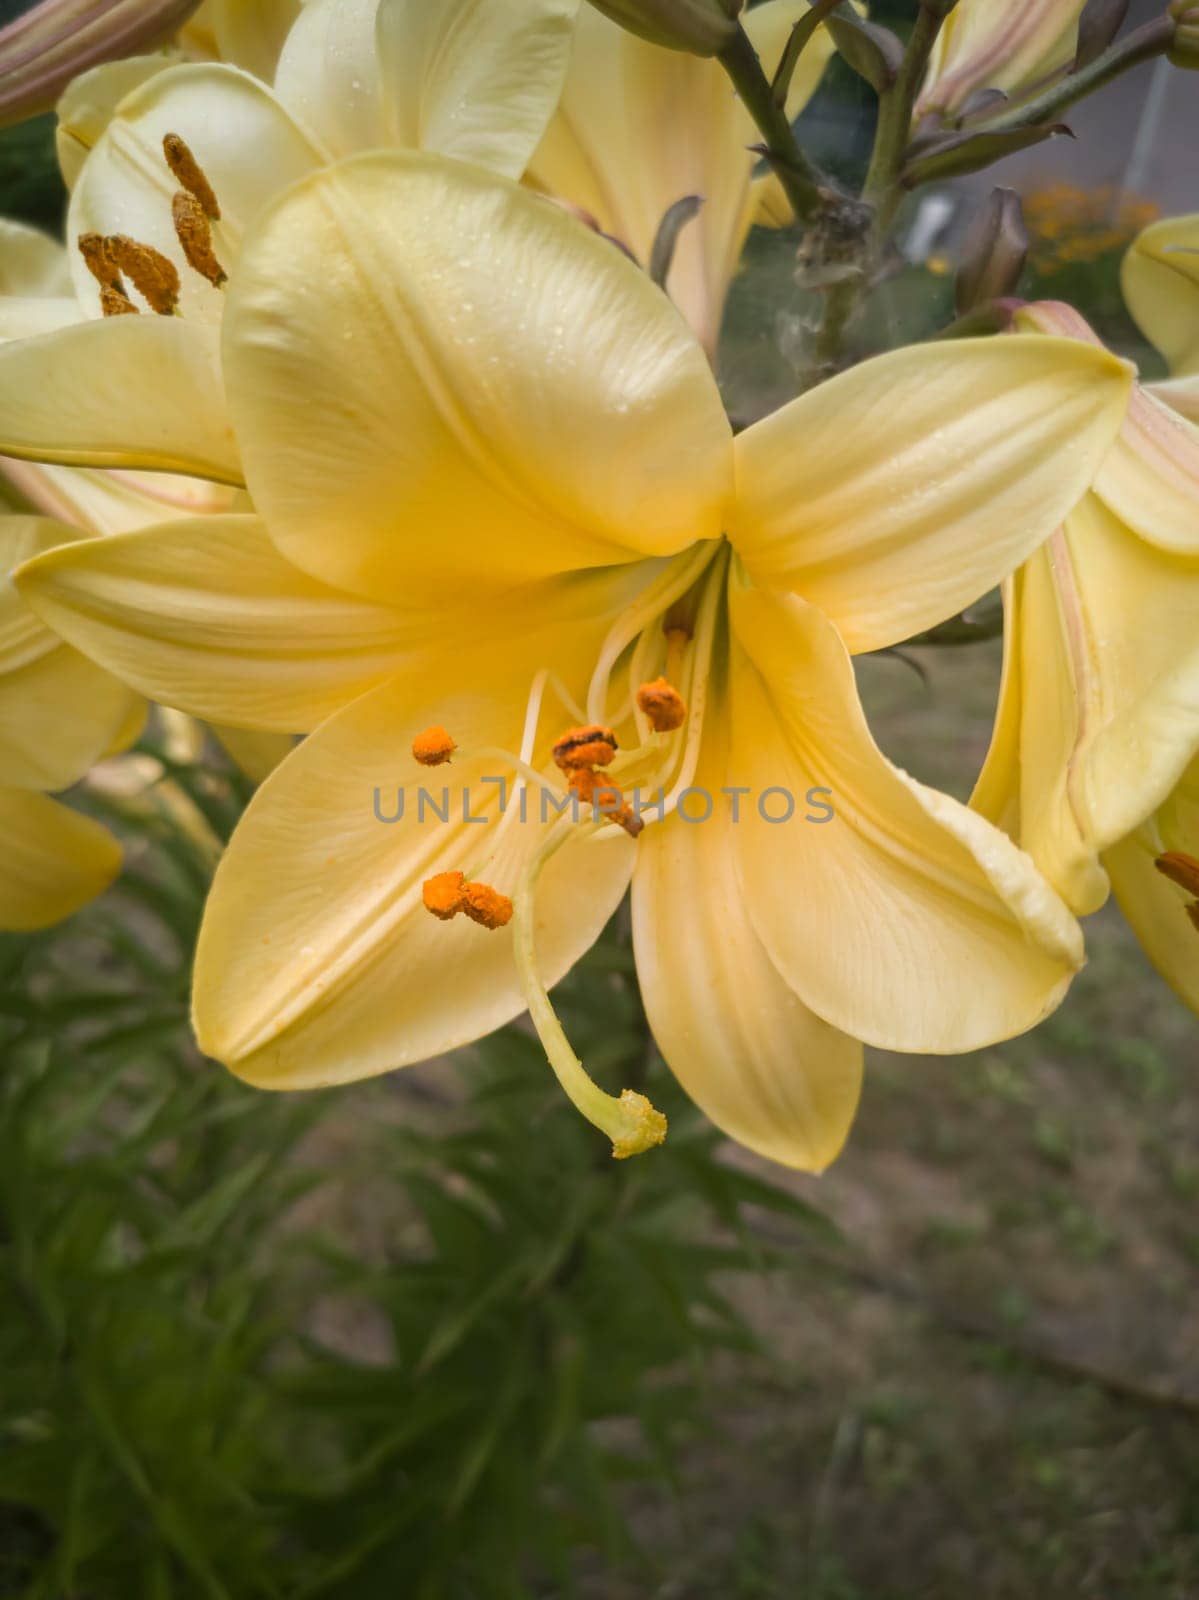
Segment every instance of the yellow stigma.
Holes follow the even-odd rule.
[[[655,1108],[645,1096],[636,1091],[625,1088],[619,1098],[619,1106],[627,1121],[627,1129],[613,1134],[613,1159],[622,1160],[643,1153],[665,1141],[668,1129],[667,1117]]]

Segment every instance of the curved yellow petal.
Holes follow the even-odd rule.
[[[208,20],[220,58],[249,72],[268,83],[273,80],[282,48],[290,30],[303,8],[303,0],[208,0]]]
[[[81,320],[81,313],[74,292],[59,296],[28,296],[8,295],[0,300],[0,340],[22,339],[68,327]]]
[[[18,516],[0,517],[0,783],[17,788],[57,790],[74,783],[92,764],[107,753],[137,707],[137,699],[128,688],[53,634],[18,594],[10,575],[23,561],[63,543],[86,538],[80,531],[43,519]]]
[[[1177,787],[1154,818],[1109,849],[1103,858],[1117,902],[1151,961],[1184,1003],[1199,1014],[1199,927],[1190,909],[1196,899],[1162,874],[1154,863],[1166,851],[1181,852],[1199,860],[1199,759],[1190,766]]]
[[[579,12],[574,56],[558,110],[530,164],[529,177],[540,188],[583,209],[646,264],[663,214],[684,195],[702,196],[703,210],[681,233],[666,288],[709,351],[714,350],[728,289],[758,200],[750,191],[755,160],[748,147],[759,137],[718,62],[660,48],[626,31],[587,4]],[[808,7],[797,0],[770,0],[746,13],[744,21],[768,70],[774,69],[792,24]],[[833,49],[823,28],[805,50],[792,87],[789,110],[794,117],[812,94]]]
[[[388,141],[400,147],[431,151],[475,164],[514,179],[521,177],[559,99],[569,62],[578,0],[391,0],[382,0],[378,14],[378,43]]]
[[[1116,441],[1103,459],[1093,481],[1096,494],[1137,534],[1164,549],[1186,554],[1199,553],[1199,430],[1137,384],[1133,386],[1127,412]],[[1102,343],[1083,316],[1063,302],[1035,302],[1022,307],[1015,318],[1017,328],[1073,338],[1102,349]]]
[[[1174,787],[1199,742],[1199,554],[1179,556],[1139,538],[1092,494],[1073,511],[1063,527],[1015,578],[1016,604],[1007,619],[1020,660],[1019,683],[1006,684],[999,722],[1019,721],[1019,761],[1006,763],[1008,794],[1018,785],[1019,841],[1070,905],[1080,913],[1094,911],[1106,896],[1107,882],[1098,857],[1152,814]],[[998,758],[973,804],[994,815]]]
[[[528,581],[565,570],[675,552],[720,532],[731,471],[730,432],[708,364],[679,317],[644,275],[610,245],[537,196],[474,168],[437,157],[396,154],[363,156],[316,174],[291,190],[247,248],[228,298],[225,351],[230,399],[254,500],[284,553],[322,579],[370,596],[446,596],[454,587]]]
[[[290,734],[271,731],[263,732],[253,730],[213,725],[212,731],[241,771],[255,783],[262,783],[294,748],[295,740]]]
[[[184,139],[215,193],[222,214],[212,227],[212,248],[226,273],[233,268],[246,231],[270,199],[326,159],[326,154],[294,120],[264,84],[238,69],[220,64],[191,63],[161,71],[123,99],[87,161],[72,193],[67,223],[72,275],[81,304],[100,316],[99,287],[73,243],[84,233],[126,234],[172,259],[180,275],[180,313],[189,322],[219,322],[223,307],[223,293],[188,266],[175,233],[171,200],[180,187],[164,158],[163,136],[174,133]]]
[[[389,144],[384,115],[376,25],[381,0],[307,0],[282,46],[273,86],[282,103],[318,136],[335,158]]]
[[[295,750],[257,792],[225,853],[208,902],[195,962],[194,1019],[200,1046],[250,1083],[283,1090],[350,1081],[436,1055],[481,1036],[518,1015],[525,1007],[511,948],[512,927],[488,931],[462,918],[441,922],[422,905],[421,883],[440,871],[463,870],[510,897],[531,854],[545,837],[534,796],[524,826],[514,805],[499,819],[500,786],[485,779],[512,776],[492,759],[459,760],[435,772],[416,766],[409,749],[414,734],[434,721],[444,724],[464,746],[518,741],[528,680],[483,644],[449,662],[444,677],[408,675],[369,693],[329,720]],[[547,865],[538,892],[537,941],[540,967],[548,983],[556,982],[592,943],[624,894],[635,852],[631,841],[622,837],[567,845]],[[450,820],[418,810],[422,786]],[[463,821],[464,791],[472,818]]]
[[[1129,309],[1145,336],[1163,354],[1175,375],[1199,374],[1199,212],[1186,216],[1165,219],[1150,225],[1137,237],[1125,255],[1121,270],[1121,287]]]
[[[0,458],[0,476],[19,498],[20,507],[96,533],[120,533],[156,524],[170,517],[237,510],[249,501],[243,492],[231,486],[175,475],[56,466]]]
[[[1199,424],[1199,372],[1191,376],[1161,381],[1143,385],[1144,391],[1193,424]]]
[[[90,321],[0,346],[0,453],[24,459],[69,465],[119,467],[182,473],[230,484],[241,483],[237,446],[226,414],[217,329],[175,318],[144,315]]]
[[[50,926],[75,912],[106,889],[120,870],[121,850],[115,839],[97,823],[40,794],[0,787],[0,831],[5,845],[0,865],[0,931],[30,931]]]
[[[818,610],[795,597],[764,593],[735,575],[731,583],[733,744],[732,771],[752,791],[735,832],[739,871],[751,920],[777,969],[805,1003],[836,1028],[871,1043],[898,1050],[943,1053],[967,1051],[1027,1030],[1057,1006],[1083,957],[1079,927],[1024,853],[982,818],[892,766],[873,743],[858,700],[851,664],[837,633]],[[833,808],[832,821],[808,822],[824,806]],[[813,788],[825,791],[814,804],[806,798]]]
[[[106,62],[82,73],[69,84],[57,103],[55,136],[59,166],[68,189],[73,188],[88,156],[109,124],[118,107],[127,95],[171,64],[161,53]]]
[[[220,724],[285,732],[308,730],[340,706],[395,672],[410,641],[403,618],[388,608],[336,591],[303,573],[280,555],[257,517],[209,515],[62,548],[23,568],[18,581],[22,595],[57,633],[151,698]]]
[[[1046,538],[1088,487],[1126,412],[1131,386],[1131,370],[1101,349],[1065,339],[1018,335],[905,348],[870,360],[802,396],[737,436],[738,500],[727,532],[757,583],[793,590],[828,613],[854,653],[892,645],[954,614],[993,587]]]
[[[10,218],[0,218],[0,295],[33,299],[70,296],[71,282],[63,247],[57,240],[37,229]]]
[[[706,1115],[733,1139],[768,1158],[804,1171],[822,1171],[839,1153],[853,1119],[861,1090],[862,1046],[810,1012],[776,970],[752,925],[735,863],[735,823],[722,787],[732,782],[725,757],[727,706],[716,702],[694,784],[716,800],[711,820],[688,822],[686,810],[647,827],[639,842],[631,903],[637,970],[649,1023],[667,1064]]]

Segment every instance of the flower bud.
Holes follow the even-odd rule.
[[[144,51],[164,42],[197,8],[200,0],[45,0],[0,30],[0,127],[51,110],[67,84],[79,74],[101,63]]]
[[[597,9],[629,31],[655,44],[701,56],[715,56],[729,43],[736,31],[736,20],[744,0],[591,0]]]
[[[1010,296],[1015,290],[1028,253],[1029,241],[1019,197],[1011,189],[996,187],[974,220],[966,238],[962,261],[955,283],[956,309],[960,315],[995,300]]]
[[[1175,33],[1167,52],[1169,61],[1180,68],[1199,69],[1199,0],[1173,0],[1168,12],[1175,22]]]
[[[959,0],[940,32],[916,109],[917,118],[934,111],[953,118],[975,91],[985,88],[1001,89],[1013,97],[1068,64],[1075,56],[1078,45],[1078,27],[1085,0],[963,0]]]

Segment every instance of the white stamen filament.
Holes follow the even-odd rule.
[[[722,541],[700,542],[674,561],[613,624],[600,650],[588,691],[586,721],[604,722],[609,681],[612,669],[627,646],[663,612],[690,589],[721,549]]]

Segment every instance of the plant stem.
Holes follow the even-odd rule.
[[[925,75],[933,46],[954,0],[922,0],[895,82],[881,96],[872,153],[861,197],[874,211],[864,250],[861,273],[829,290],[815,344],[815,364],[821,376],[835,370],[840,361],[845,332],[854,317],[903,195],[900,181],[907,150],[914,104]]]
[[[800,149],[784,109],[776,100],[754,48],[743,28],[739,23],[732,40],[719,54],[718,59],[762,136],[770,160],[797,218],[808,220],[823,207],[829,195],[829,188],[818,171]]]

